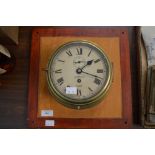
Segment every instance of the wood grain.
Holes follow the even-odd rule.
[[[27,113],[28,93],[28,86],[29,66],[29,61],[30,47],[31,35],[32,27],[20,27],[19,30],[19,45],[17,46],[10,44],[8,46],[8,42],[5,42],[5,45],[8,49],[11,52],[15,55],[16,59],[16,63],[15,67],[10,73],[3,75],[0,76],[0,81],[2,85],[0,87],[0,128],[27,128]]]
[[[24,27],[19,27],[19,44],[18,46],[12,45],[8,45],[3,39],[3,41],[9,50],[14,53],[14,54],[16,58],[16,65],[13,71],[8,74],[1,76],[0,77],[0,81],[2,84],[0,87],[0,128],[28,128],[27,124],[27,120],[28,114],[27,114],[28,92],[28,85],[29,67],[30,57],[31,49],[30,51],[32,37],[31,39],[31,36],[32,30],[37,28],[39,27],[33,27],[28,26]],[[129,36],[131,64],[132,87],[133,109],[133,124],[132,128],[140,128],[139,122],[138,121],[140,117],[139,116],[139,109],[138,88],[137,90],[138,86],[137,80],[138,82],[137,73],[138,73],[137,56],[138,55],[136,47],[135,27],[131,26],[127,26],[129,27],[81,27],[84,29],[95,29],[93,28],[100,29],[116,29],[120,30],[120,29],[124,28],[128,30]],[[40,120],[42,121],[38,121],[44,126],[44,120]],[[52,27],[40,27],[41,29],[44,28],[54,28]],[[0,38],[0,43],[2,43],[1,40]],[[102,124],[100,123],[98,122],[98,124]],[[58,27],[54,27],[57,28],[58,30]],[[76,28],[78,27],[73,27]]]
[[[123,114],[122,118],[114,119],[87,119],[83,118],[81,119],[63,118],[59,118],[55,119],[56,123],[57,124],[53,127],[56,128],[127,128],[131,127],[132,121],[132,110],[131,87],[131,80],[130,63],[130,59],[128,39],[128,33],[126,29],[112,29],[98,28],[100,29],[94,28],[53,28],[49,29],[35,29],[33,32],[31,58],[30,78],[29,89],[29,127],[33,128],[44,127],[44,123],[45,119],[37,117],[38,103],[38,77],[39,73],[40,47],[40,37],[47,36],[72,36],[76,37],[80,36],[89,37],[119,37],[120,39],[120,50],[121,62],[120,60],[122,74],[121,72],[122,92]],[[46,118],[46,119],[50,119],[51,118]]]
[[[38,99],[38,117],[41,117],[41,110],[53,110],[54,112],[54,117],[51,118],[121,118],[122,116],[122,91],[121,84],[120,53],[119,38],[117,37],[110,38],[100,37],[101,38],[95,37],[41,37],[40,40],[40,55],[39,68]],[[92,42],[96,44],[103,49],[110,60],[113,64],[114,68],[113,69],[113,82],[110,89],[105,97],[101,102],[101,103],[94,107],[86,109],[81,110],[77,110],[69,108],[63,106],[55,100],[55,98],[49,94],[46,78],[46,72],[42,70],[44,69],[42,68],[46,68],[48,61],[50,57],[57,48],[63,44],[68,42],[70,41],[74,41],[77,40],[87,40]]]

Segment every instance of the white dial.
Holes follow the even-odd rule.
[[[57,93],[59,97],[57,98],[63,98],[67,100],[69,101],[67,102],[72,102],[71,104],[75,105],[73,104],[83,105],[83,103],[89,104],[89,102],[92,102],[92,99],[95,99],[103,93],[103,89],[106,90],[107,82],[109,81],[110,69],[110,63],[109,63],[107,58],[103,52],[98,48],[94,45],[88,42],[80,41],[76,41],[78,42],[71,42],[67,44],[64,45],[58,49],[53,57],[52,57],[48,67],[48,70],[49,84],[52,84],[52,92]]]

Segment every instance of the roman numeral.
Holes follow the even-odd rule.
[[[57,61],[64,62],[66,61],[60,60]]]
[[[56,73],[62,73],[62,69],[59,69],[54,72]]]
[[[93,91],[89,86],[88,89],[92,92]]]
[[[101,60],[99,59],[98,59],[93,62],[96,63],[97,63]]]
[[[80,89],[77,89],[77,95],[79,96],[83,95],[82,94]]]
[[[103,73],[103,69],[97,69],[97,73]]]
[[[101,80],[100,80],[97,78],[95,78],[94,82],[95,84],[100,85],[101,84]]]
[[[57,81],[61,86],[64,82],[64,80],[62,76],[61,78],[57,79]]]
[[[72,53],[70,51],[66,51],[66,53],[69,55],[67,56],[72,56]]]
[[[92,49],[91,49],[88,55],[88,58],[90,56]]]
[[[82,48],[78,49],[77,47],[77,53],[78,55],[82,55]]]

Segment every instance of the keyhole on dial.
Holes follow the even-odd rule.
[[[81,79],[77,79],[77,82],[80,83],[81,83]]]

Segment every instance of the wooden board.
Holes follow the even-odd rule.
[[[30,73],[29,98],[29,126],[32,128],[40,127],[45,128],[45,120],[54,120],[56,125],[51,128],[126,128],[131,126],[131,92],[130,69],[130,60],[127,34],[127,30],[111,29],[99,29],[65,28],[55,28],[51,29],[37,29],[33,31]],[[54,97],[50,95],[47,86],[46,77],[43,68],[46,68],[47,63],[50,56],[55,49],[62,44],[69,41],[76,40],[81,40],[88,40],[93,42],[103,48],[113,64],[113,69],[114,73],[112,85],[105,99],[101,103],[94,107],[88,109],[82,110],[76,110],[67,108],[56,102]],[[54,113],[53,117],[41,117],[41,110],[49,110],[50,108]]]
[[[41,117],[41,111],[44,110],[53,110],[54,113],[53,118],[107,118],[121,118],[122,116],[122,96],[121,87],[120,56],[119,37],[113,38],[108,38],[103,37],[99,38],[95,37],[41,37],[40,40],[40,56],[39,71],[38,104],[38,117]],[[104,49],[106,54],[110,60],[113,64],[113,82],[110,90],[107,95],[102,101],[101,103],[94,107],[82,110],[79,110],[68,108],[58,103],[53,96],[50,95],[46,79],[46,74],[44,70],[43,72],[43,68],[45,69],[47,65],[49,59],[56,49],[61,45],[70,41],[74,41],[77,40],[87,40],[92,42],[98,45],[103,49]]]

